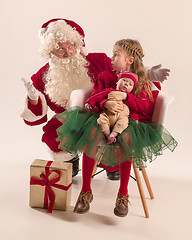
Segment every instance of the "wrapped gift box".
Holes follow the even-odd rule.
[[[66,210],[70,206],[71,198],[72,171],[72,163],[62,162],[48,161],[36,159],[33,162],[30,167],[30,199],[29,204],[31,207],[48,208],[48,212],[52,212],[52,209],[62,210]]]

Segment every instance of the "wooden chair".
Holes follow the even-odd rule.
[[[165,120],[169,104],[173,101],[174,98],[160,91],[157,98],[152,118],[152,121],[158,124],[159,124],[163,125]],[[146,219],[147,218],[149,217],[149,213],[147,204],[144,191],[140,173],[139,170],[140,170],[143,176],[144,181],[146,185],[149,195],[151,199],[154,199],[154,195],[148,178],[147,173],[145,168],[140,169],[136,168],[132,165],[135,176],[135,180],[137,184],[139,192],[143,207]],[[91,94],[92,89],[90,86],[90,88],[74,90],[71,94],[70,99],[70,107],[76,106],[83,107],[86,100],[87,99],[88,99]],[[98,165],[95,165],[95,167],[93,171],[93,176],[94,176],[97,170]]]

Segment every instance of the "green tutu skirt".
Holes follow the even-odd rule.
[[[137,123],[134,119],[129,119],[129,125],[122,133],[117,136],[117,140],[115,143],[107,144],[107,140],[97,123],[97,121],[99,114],[77,107],[73,107],[62,113],[57,116],[58,120],[64,124],[56,130],[58,135],[57,141],[59,141],[59,148],[65,152],[69,152],[73,155],[83,152],[88,156],[107,166],[113,166],[118,165],[127,160],[132,161],[134,166],[141,168],[146,166],[145,162],[152,162],[157,156],[162,155],[163,150],[167,148],[173,152],[178,143],[163,126],[153,123],[145,123],[141,122]]]

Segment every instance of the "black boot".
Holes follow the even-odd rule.
[[[74,164],[73,165],[72,173],[72,177],[76,176],[78,174],[79,170],[79,157],[77,156],[75,157],[70,160],[66,161],[67,162]]]
[[[108,172],[110,171],[106,170],[107,178],[110,180],[120,180],[120,171],[119,170],[112,172]]]

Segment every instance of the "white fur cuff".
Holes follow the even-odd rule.
[[[29,122],[33,122],[39,120],[45,116],[47,114],[48,108],[46,100],[43,94],[39,92],[38,93],[40,98],[42,102],[42,115],[38,116],[37,116],[28,109],[28,100],[26,97],[24,110],[21,114],[21,118],[22,118],[27,121]]]
[[[70,160],[75,156],[73,156],[69,153],[65,153],[61,151],[62,152],[55,152],[51,151],[51,155],[53,160],[58,162],[61,161],[66,161]]]

